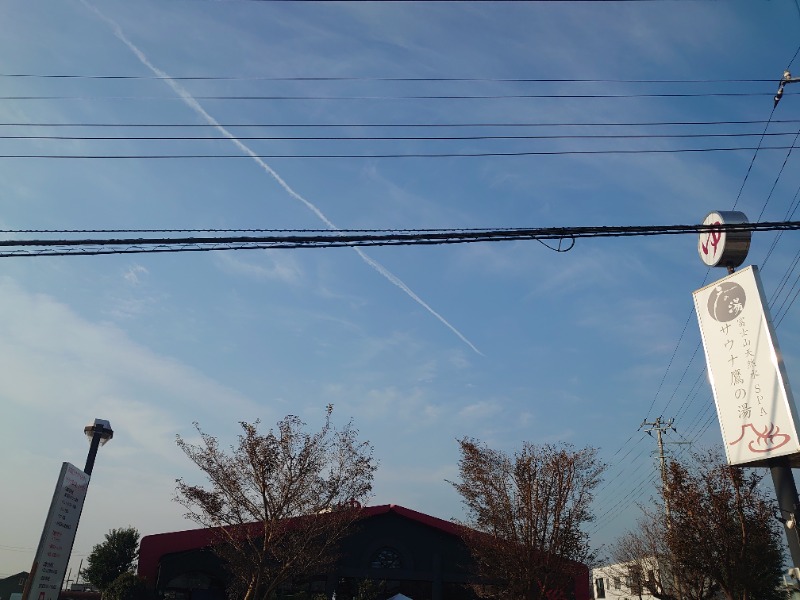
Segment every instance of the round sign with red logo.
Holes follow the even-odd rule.
[[[698,252],[702,261],[708,266],[726,267],[731,268],[737,267],[743,263],[748,253],[751,239],[751,231],[725,231],[722,226],[749,222],[745,214],[738,211],[721,211],[708,213],[701,225],[710,227],[701,232],[698,241]]]

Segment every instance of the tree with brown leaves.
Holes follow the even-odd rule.
[[[224,561],[231,575],[229,595],[246,600],[260,600],[272,597],[277,590],[322,573],[335,561],[338,544],[358,516],[357,507],[370,496],[375,466],[371,444],[358,440],[358,431],[349,423],[340,430],[331,425],[332,406],[328,406],[323,427],[315,433],[305,433],[305,423],[291,414],[277,423],[277,429],[259,433],[260,422],[240,422],[243,431],[236,444],[227,451],[221,448],[217,438],[205,433],[195,424],[201,439],[200,444],[191,444],[179,436],[176,443],[204,474],[208,481],[206,486],[191,484],[182,479],[177,480],[176,500],[187,509],[187,516],[202,526],[214,529],[217,541],[213,549]]]
[[[645,514],[639,521],[637,531],[624,534],[611,546],[610,553],[616,564],[603,570],[611,577],[628,582],[632,595],[648,594],[660,600],[713,600],[719,597],[720,586],[691,564],[682,564],[674,561],[667,543],[667,532],[664,513],[657,508],[645,509]]]
[[[624,535],[612,549],[612,557],[624,568],[656,564],[653,578],[643,578],[641,582],[645,591],[662,600],[708,600],[719,596],[720,591],[728,600],[777,600],[783,596],[779,590],[782,571],[782,547],[779,528],[773,512],[773,503],[766,492],[758,487],[764,475],[754,470],[727,465],[717,453],[711,452],[703,455],[695,455],[690,462],[670,461],[661,495],[670,507],[669,516],[649,509],[641,521],[639,531]]]
[[[459,440],[461,456],[459,463],[460,483],[453,483],[466,506],[469,520],[467,524],[476,532],[465,536],[482,579],[490,584],[477,590],[484,596],[510,600],[569,597],[576,573],[574,561],[584,563],[592,560],[588,537],[581,527],[593,519],[589,506],[605,466],[598,460],[595,448],[575,449],[569,444],[524,444],[521,450],[510,456],[469,438]]]
[[[667,532],[667,542],[675,562],[685,568],[690,566],[717,584],[728,600],[777,600],[784,595],[777,589],[781,581],[783,557],[778,523],[774,515],[774,503],[759,486],[763,474],[727,464],[714,452],[694,457],[694,464],[690,466],[671,460],[667,473],[665,497],[669,501],[670,517]]]

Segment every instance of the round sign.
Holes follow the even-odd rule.
[[[749,250],[751,238],[751,231],[724,231],[722,225],[749,223],[744,213],[737,211],[721,211],[708,213],[701,225],[710,227],[712,229],[700,232],[698,243],[698,252],[702,261],[709,266],[727,267],[731,268],[739,266],[744,262]]]

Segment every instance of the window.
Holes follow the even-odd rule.
[[[621,578],[617,576],[615,576],[614,579],[614,589],[618,589],[617,590],[621,588]]]
[[[637,595],[642,595],[642,569],[637,565],[632,565],[629,569],[628,586],[630,589],[632,594]]]
[[[603,578],[598,578],[595,580],[596,592],[596,598],[605,598],[605,587]]]
[[[402,562],[400,554],[396,549],[388,546],[385,546],[374,553],[370,561],[371,568],[378,569],[398,569],[402,568]]]

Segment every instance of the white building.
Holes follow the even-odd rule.
[[[655,598],[648,591],[647,583],[656,581],[659,574],[656,559],[645,561],[644,566],[633,563],[619,563],[592,569],[592,581],[594,598],[612,600],[650,600]]]

